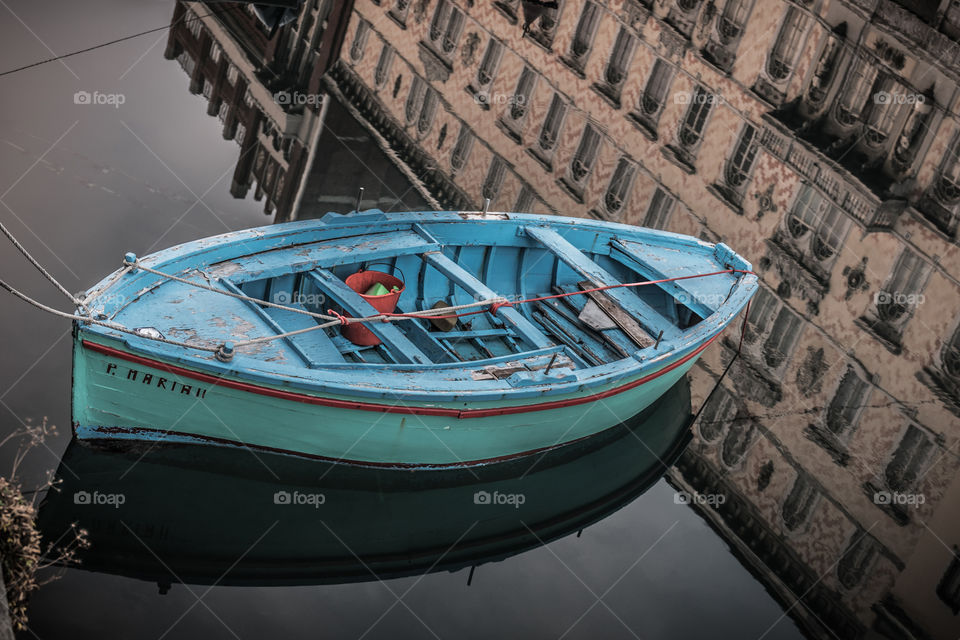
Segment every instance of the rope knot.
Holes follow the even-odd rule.
[[[339,321],[341,325],[345,325],[349,324],[349,319],[346,317],[331,309],[328,309],[328,313],[334,317]]]
[[[230,341],[227,341],[220,345],[215,353],[215,357],[222,362],[228,362],[233,358],[235,351],[234,343]]]
[[[507,300],[502,300],[497,302],[492,303],[490,308],[490,312],[495,315],[501,307],[514,307],[513,303]]]

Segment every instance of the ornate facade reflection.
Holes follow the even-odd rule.
[[[806,632],[815,637],[834,637],[955,638],[960,632],[960,479],[960,274],[957,245],[960,210],[960,1],[908,2],[888,0],[560,0],[559,7],[528,14],[519,0],[357,0],[340,20],[344,46],[326,75],[308,74],[307,92],[323,86],[354,114],[417,186],[443,207],[504,210],[586,216],[661,228],[728,243],[753,260],[764,286],[751,305],[741,356],[709,402],[671,479],[682,489],[728,496],[723,504],[696,507]],[[239,165],[232,192],[241,196],[254,180],[281,221],[296,214],[290,195],[295,159],[310,149],[310,109],[300,114],[257,102],[273,94],[256,64],[242,74],[262,87],[233,92],[224,116],[226,137],[237,136],[233,115],[250,95],[261,114],[244,124],[275,164],[273,175]],[[694,375],[695,403],[703,400],[738,347],[739,335],[730,334],[721,348],[711,349]],[[185,63],[193,90],[219,96],[221,77]],[[193,50],[186,26],[172,33],[169,58]],[[302,15],[316,16],[332,3],[306,2]],[[218,21],[204,18],[214,40],[221,43]],[[211,114],[224,109],[212,97]]]
[[[896,2],[663,2],[566,0],[534,19],[525,31],[523,2],[415,2],[360,0],[355,6],[342,56],[330,75],[331,90],[346,99],[448,207],[478,207],[488,197],[495,209],[592,216],[723,240],[752,256],[765,286],[752,305],[743,354],[702,415],[694,443],[677,465],[673,480],[686,489],[729,495],[730,501],[702,512],[810,635],[863,637],[873,628],[893,637],[955,637],[959,628],[957,474],[960,291],[955,257],[960,175],[957,80],[960,3],[946,3],[922,18]],[[730,336],[723,350],[713,350],[695,377],[702,399],[732,356],[738,337]]]
[[[240,152],[229,190],[234,197],[244,198],[255,183],[254,199],[264,201],[264,212],[279,221],[289,220],[298,203],[305,176],[322,129],[322,105],[321,78],[336,59],[352,3],[314,0],[302,4],[295,20],[273,29],[259,20],[252,4],[176,2],[164,56],[177,61],[190,78],[190,91],[207,99],[207,113],[223,122],[223,138],[237,142]]]

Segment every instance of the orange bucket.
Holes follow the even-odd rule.
[[[379,312],[384,313],[390,313],[395,310],[400,296],[406,287],[404,281],[392,275],[377,271],[365,270],[354,273],[344,280],[346,285],[356,292]],[[351,343],[361,346],[373,346],[381,344],[381,340],[362,324],[343,325],[342,333]],[[365,292],[378,283],[390,290],[394,287],[398,287],[400,291],[379,295],[366,295]]]

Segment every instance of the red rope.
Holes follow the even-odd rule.
[[[345,325],[349,324],[348,318],[342,315],[331,309],[328,309],[327,313],[338,319],[341,325]]]
[[[754,274],[756,272],[738,269],[728,269],[709,273],[688,275],[662,279],[629,283],[621,283],[597,287],[589,289],[531,298],[510,302],[495,302],[490,304],[489,312],[495,314],[502,307],[507,306],[511,307],[516,305],[590,293],[604,291],[611,289],[627,287],[636,287],[682,280],[732,273]],[[383,313],[384,316],[435,319],[447,319],[464,317],[488,312],[488,309],[457,314],[424,316],[408,313]],[[742,345],[742,336],[745,329],[745,324],[741,336]]]
[[[514,303],[508,301],[504,302],[496,303],[492,304],[490,308],[490,312],[495,315],[500,308],[504,306],[508,306],[510,307],[514,306]],[[519,301],[518,303],[528,302],[526,301]]]

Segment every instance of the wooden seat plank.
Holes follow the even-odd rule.
[[[312,368],[317,368],[326,363],[344,362],[343,356],[323,329],[313,329],[313,330],[287,337],[286,339],[308,357]],[[263,311],[274,320],[284,333],[314,327],[318,324],[312,317],[283,309],[266,307]],[[288,306],[305,310],[303,306],[292,302]]]
[[[640,274],[644,278],[653,280],[710,273],[725,270],[724,266],[718,263],[713,253],[701,248],[683,248],[616,239],[610,243],[610,257]],[[720,294],[730,290],[736,281],[737,274],[724,274],[712,276],[677,280],[659,285],[702,318],[709,317],[725,300]]]
[[[428,263],[469,293],[479,299],[492,299],[500,296],[485,284],[440,251],[422,253],[421,257]],[[531,322],[518,311],[509,307],[500,307],[498,314],[512,330],[534,348],[540,349],[552,346],[552,342]]]
[[[228,276],[238,285],[245,282],[300,272],[306,272],[316,268],[332,269],[341,265],[391,259],[398,256],[416,254],[439,249],[439,245],[425,241],[421,236],[410,230],[401,230],[388,233],[374,233],[322,241],[303,245],[271,250],[240,257],[208,268],[207,272],[211,277]]]
[[[576,247],[549,227],[524,227],[525,233],[549,250],[575,271],[597,286],[603,286],[620,284],[615,277],[588,257]],[[635,293],[624,288],[606,290],[607,296],[623,309],[626,313],[640,324],[646,333],[655,336],[662,330],[664,340],[672,340],[680,337],[681,332],[676,326]]]
[[[339,305],[343,307],[346,313],[353,317],[361,317],[377,315],[378,311],[342,280],[326,269],[316,269],[305,274],[308,278],[312,279],[315,285]],[[383,342],[383,346],[398,363],[431,364],[430,358],[425,354],[394,324],[385,322],[371,322],[364,325]]]

